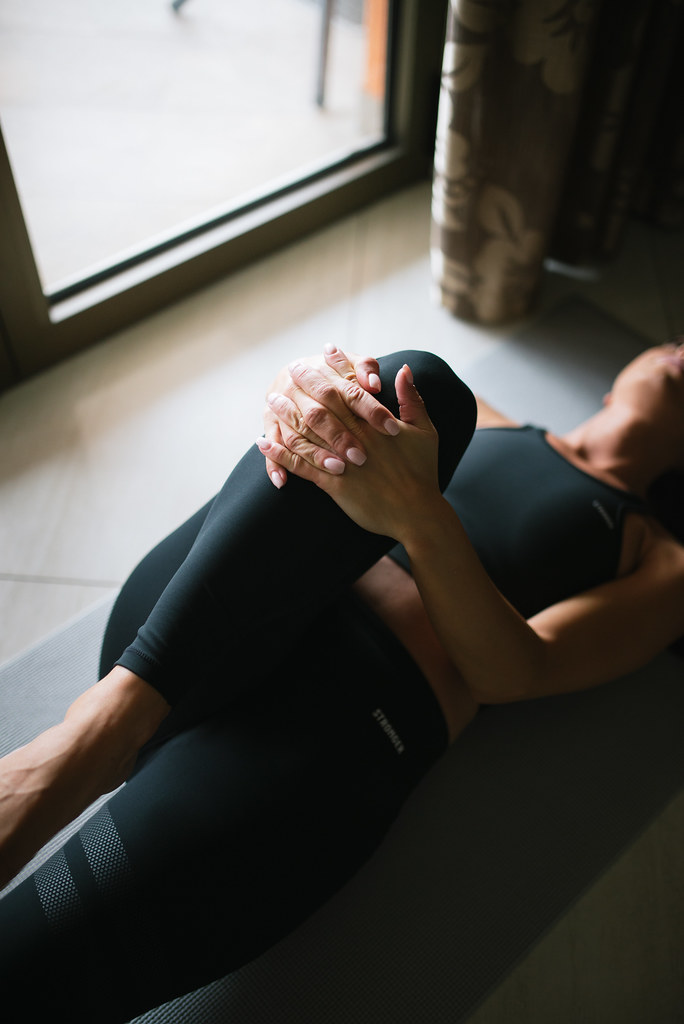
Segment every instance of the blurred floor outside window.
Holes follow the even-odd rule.
[[[319,71],[325,50],[325,0],[183,0],[175,6],[168,0],[2,0],[0,7],[0,120],[43,287],[50,291],[185,228],[214,217],[384,140],[388,0],[332,0],[322,103],[317,101]]]

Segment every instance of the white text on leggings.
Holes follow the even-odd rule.
[[[373,713],[373,717],[379,724],[393,745],[398,754],[403,753],[405,748],[403,743],[383,712],[380,708],[376,708]]]

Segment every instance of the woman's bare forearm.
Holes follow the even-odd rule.
[[[487,575],[456,514],[446,500],[441,497],[430,501],[429,508],[413,510],[401,540],[411,561],[412,572],[431,622],[450,658],[462,675],[474,699],[486,703],[495,679],[497,689],[508,694],[508,700],[523,699],[534,687],[532,681],[545,675],[547,656],[546,645],[525,620],[504,598]]]
[[[70,706],[63,721],[0,760],[0,886],[5,885],[46,842],[100,796],[117,788],[130,774],[139,750],[154,733],[169,710],[168,704],[152,687],[126,669],[117,667]]]

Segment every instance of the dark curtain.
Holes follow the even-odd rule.
[[[575,265],[607,260],[618,251],[627,219],[637,214],[672,230],[684,224],[684,105],[681,101],[680,62],[684,54],[684,0],[452,0],[449,10],[435,154],[432,238],[433,275],[441,303],[457,316],[483,323],[502,323],[522,316],[532,308],[546,257]]]

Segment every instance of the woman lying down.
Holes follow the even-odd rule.
[[[651,515],[647,497],[652,484],[664,474],[684,472],[684,343],[648,349],[619,374],[601,410],[564,436],[514,423],[479,402],[441,359],[424,352],[402,352],[377,360],[347,355],[330,345],[321,359],[301,361],[280,372],[268,398],[264,435],[233,471],[217,497],[147,555],[122,588],[103,639],[101,679],[74,702],[62,722],[0,761],[0,885],[8,882],[47,840],[100,796],[127,782],[53,857],[0,900],[0,988],[5,1006],[19,1005],[23,1021],[52,1019],[60,1011],[72,1022],[121,1022],[238,969],[292,931],[346,882],[378,847],[411,790],[484,705],[565,693],[599,685],[642,665],[684,633],[684,546]]]

